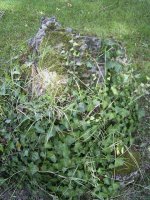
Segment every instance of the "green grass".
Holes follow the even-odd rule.
[[[0,10],[5,11],[5,15],[0,19],[0,50],[1,64],[18,54],[26,43],[27,40],[34,35],[39,26],[40,18],[43,16],[51,16],[55,15],[64,26],[69,26],[84,32],[95,34],[102,38],[107,37],[114,37],[123,43],[127,50],[128,55],[132,58],[136,66],[140,69],[143,74],[150,72],[149,59],[149,43],[150,27],[149,23],[150,19],[150,1],[148,0],[85,0],[72,0],[68,1],[64,0],[1,0],[0,3]]]

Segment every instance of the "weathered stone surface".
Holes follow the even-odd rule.
[[[41,43],[43,39],[46,34],[46,30],[50,29],[53,30],[58,28],[62,26],[57,22],[57,21],[55,17],[50,17],[52,18],[42,18],[41,25],[41,26],[35,36],[36,37],[31,38],[28,42],[29,46],[35,51],[38,52],[39,46]]]

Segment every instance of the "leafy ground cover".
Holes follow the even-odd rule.
[[[39,160],[45,160],[44,166],[50,168],[49,163],[55,163],[55,168],[60,171],[57,164],[57,158],[70,157],[70,150],[78,157],[85,155],[88,160],[87,171],[93,171],[93,176],[85,175],[82,166],[85,160],[80,159],[78,163],[78,167],[71,170],[64,167],[66,163],[61,163],[64,168],[64,173],[69,179],[60,176],[63,174],[53,174],[53,170],[50,176],[54,182],[53,195],[58,189],[58,184],[53,176],[59,176],[61,182],[62,181],[59,192],[64,194],[62,198],[67,199],[69,194],[67,192],[66,185],[69,186],[70,195],[74,195],[82,193],[75,183],[82,185],[82,192],[84,189],[83,179],[87,182],[90,177],[94,177],[90,182],[95,189],[94,194],[99,198],[110,198],[109,194],[116,190],[118,186],[117,182],[111,181],[109,171],[104,180],[102,179],[100,186],[94,173],[94,166],[92,163],[91,158],[101,166],[99,173],[106,175],[103,170],[109,162],[110,172],[117,165],[122,165],[123,159],[115,160],[110,149],[108,150],[109,143],[114,139],[113,144],[118,141],[116,136],[116,141],[113,136],[113,129],[107,130],[109,128],[97,113],[87,118],[91,125],[85,123],[83,127],[78,121],[84,121],[80,114],[86,112],[84,102],[89,106],[94,106],[99,102],[105,110],[109,101],[108,93],[111,94],[111,97],[116,99],[117,91],[122,83],[121,77],[116,75],[117,79],[113,80],[114,87],[109,90],[109,86],[105,91],[101,88],[93,88],[94,94],[89,91],[75,89],[71,96],[77,97],[78,101],[67,102],[74,107],[69,109],[67,115],[70,118],[64,123],[65,117],[57,115],[58,99],[56,103],[54,99],[46,96],[42,99],[34,100],[32,104],[28,102],[28,98],[21,89],[19,85],[24,88],[25,80],[23,83],[19,73],[21,72],[13,69],[11,74],[7,73],[6,82],[6,93],[3,91],[6,98],[3,104],[7,108],[12,112],[8,112],[6,108],[5,114],[13,118],[13,125],[11,121],[5,121],[5,126],[7,130],[3,130],[2,135],[6,135],[5,132],[11,127],[15,136],[13,139],[9,134],[10,143],[8,153],[6,151],[4,156],[10,165],[5,164],[8,171],[13,175],[17,172],[19,173],[23,171],[28,173],[28,177],[35,175],[36,180],[41,178],[35,172],[42,170],[38,173],[46,173],[47,169],[43,169]],[[134,58],[134,66],[136,70],[141,72],[144,80],[145,74],[149,72],[148,64],[149,66],[148,57],[149,52],[148,45],[148,38],[149,32],[148,28],[149,12],[149,1],[112,1],[83,1],[28,1],[0,1],[0,9],[6,12],[1,19],[1,59],[0,61],[2,66],[1,70],[4,71],[8,65],[13,64],[12,59],[23,52],[26,47],[26,42],[35,32],[39,24],[40,17],[44,15],[56,15],[65,26],[71,26],[83,32],[87,32],[92,34],[96,34],[101,37],[114,37],[122,41],[127,48],[131,58]],[[54,137],[50,133],[62,132],[61,128],[56,125],[66,123],[66,132],[70,132],[70,127],[74,128],[75,132],[79,123],[83,133],[85,130],[85,137],[87,137],[88,133],[87,129],[94,133],[97,129],[108,132],[112,130],[111,137],[105,138],[102,132],[101,136],[109,141],[102,140],[102,143],[96,143],[96,146],[103,147],[102,155],[106,158],[102,162],[95,160],[95,155],[98,155],[98,149],[91,145],[91,151],[85,141],[91,139],[92,143],[97,141],[96,137],[91,138],[83,138],[77,133],[75,135],[82,139],[78,141],[78,145],[74,148],[74,139],[77,140],[77,138],[65,138],[60,136],[61,147],[64,148],[55,152],[51,149],[51,145],[44,150],[45,154],[39,154],[41,147],[37,149],[38,144],[45,144],[45,140],[38,135],[44,131],[48,130],[49,124],[43,124],[40,117],[45,118],[45,109],[47,105],[47,100],[51,102],[53,106],[51,110],[56,119],[57,123],[53,123],[54,132],[50,130],[48,137]],[[136,117],[130,118],[126,122],[129,129],[130,124],[132,129],[128,133],[133,131],[134,127],[137,122],[137,115],[135,105],[127,101],[132,101],[131,95],[130,91],[138,86],[134,78],[133,73],[129,69],[128,73],[131,73],[129,84],[122,100],[129,103],[129,109],[124,110],[120,103],[122,98],[119,93],[117,104],[112,106],[112,111],[119,105],[124,111],[122,118],[112,114],[104,113],[106,120],[118,120],[119,127],[124,122],[123,118],[132,113]],[[16,108],[21,104],[26,106],[25,116],[20,114],[16,117]],[[31,124],[37,121],[28,131],[30,138],[18,138],[18,134],[24,132]],[[124,130],[121,137],[127,136],[124,145],[127,146],[132,143],[132,139]],[[76,150],[79,146],[82,150],[87,148],[87,152],[93,153],[89,156],[84,152],[80,152],[80,156]],[[19,154],[19,162],[17,156],[11,162],[11,155],[9,155],[9,149],[13,153]],[[97,93],[101,91],[106,99],[97,99]],[[76,120],[74,121],[72,116],[74,116],[73,110],[79,110],[79,113],[76,113]],[[70,177],[69,173],[74,174],[77,172],[78,179]],[[33,134],[35,131],[39,137],[37,142]],[[23,163],[25,167],[23,170],[21,164],[16,168],[16,163]],[[29,141],[33,140],[30,148],[28,148]],[[60,103],[69,101],[64,98]],[[20,183],[24,177],[23,172],[20,180]],[[90,98],[90,103],[87,97],[87,93]],[[7,98],[11,100],[9,105]],[[34,186],[36,182],[32,180]],[[42,180],[45,185],[46,180]],[[77,158],[72,160],[76,162]],[[37,108],[36,105],[42,106]],[[68,122],[72,125],[69,127]],[[22,147],[23,151],[19,152]],[[133,88],[129,87],[133,84]],[[40,128],[44,126],[44,130]],[[73,191],[75,187],[77,191]],[[53,141],[58,146],[57,142]],[[69,159],[64,162],[69,162]],[[31,163],[28,166],[27,162]],[[101,186],[101,193],[99,189]]]
[[[111,39],[102,40],[81,36],[77,34],[70,34],[63,31],[62,27],[55,29],[54,22],[47,29],[45,38],[40,45],[38,49],[36,48],[37,53],[31,51],[28,56],[31,66],[25,63],[22,65],[17,64],[18,59],[11,64],[15,67],[10,67],[10,71],[5,76],[2,80],[1,97],[1,160],[2,165],[0,171],[2,176],[1,181],[2,186],[8,185],[19,180],[23,185],[28,181],[30,185],[38,185],[48,192],[49,195],[55,199],[80,199],[88,192],[91,197],[101,199],[107,199],[116,195],[121,183],[115,178],[119,176],[127,175],[139,169],[140,161],[140,154],[131,148],[134,142],[132,134],[136,131],[141,113],[136,100],[141,94],[143,85],[138,86],[137,79],[131,67],[127,61],[125,51],[120,44]],[[65,85],[61,84],[61,91],[55,79],[55,87],[52,86],[53,79],[43,93],[41,91],[44,83],[38,77],[42,71],[37,74],[33,75],[35,59],[39,70],[45,68],[48,76],[50,72],[56,71],[60,81],[62,72],[67,76]],[[52,60],[53,55],[57,58]],[[58,39],[62,38],[58,44]],[[94,41],[96,41],[96,50]],[[17,172],[17,180],[15,175]]]

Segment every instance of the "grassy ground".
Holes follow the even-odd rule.
[[[89,32],[97,35],[101,37],[113,37],[119,40],[127,47],[127,51],[130,56],[134,58],[134,62],[143,75],[149,71],[149,54],[150,52],[149,47],[150,23],[149,25],[150,17],[150,1],[148,0],[85,0],[47,0],[0,0],[0,10],[5,11],[5,13],[0,20],[0,52],[1,64],[4,64],[4,60],[8,60],[17,54],[22,48],[28,39],[33,36],[39,25],[40,18],[43,16],[51,16],[55,15],[64,26],[69,26],[84,32]]]
[[[150,72],[150,62],[149,56],[150,52],[149,48],[150,42],[150,2],[149,0],[82,0],[71,0],[69,1],[63,0],[0,0],[0,11],[5,11],[4,15],[0,19],[0,69],[4,68],[12,58],[22,51],[26,45],[28,39],[34,35],[39,26],[41,16],[51,16],[55,15],[61,23],[65,26],[73,27],[81,32],[86,32],[97,35],[102,38],[111,37],[115,38],[123,43],[127,50],[129,56],[134,64],[136,70],[137,70],[141,73],[144,81],[146,75]]]

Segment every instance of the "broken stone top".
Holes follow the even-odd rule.
[[[63,29],[61,25],[57,20],[54,16],[50,18],[44,17],[41,20],[41,25],[38,31],[34,37],[30,39],[28,43],[31,49],[32,47],[33,51],[38,52],[40,44],[41,44],[48,31],[58,31]],[[62,30],[66,33],[66,34],[70,34],[74,39],[78,40],[82,40],[84,44],[85,45],[82,45],[81,49],[85,50],[86,49],[90,49],[96,51],[100,48],[101,44],[101,40],[99,38],[90,36],[81,36],[80,34],[74,33],[73,32],[72,28],[67,28]]]
[[[42,18],[41,22],[41,26],[38,31],[34,37],[30,39],[28,43],[31,48],[37,52],[38,52],[39,47],[43,39],[46,34],[46,32],[48,29],[53,30],[55,30],[61,27],[61,26],[57,21],[55,17],[50,17],[52,18]]]

